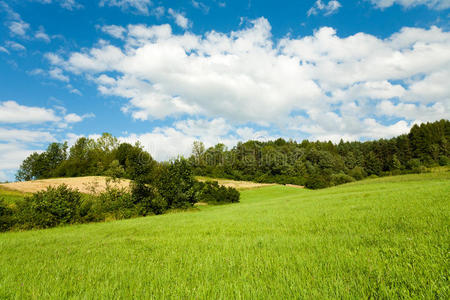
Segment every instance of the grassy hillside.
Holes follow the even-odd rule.
[[[39,231],[0,234],[0,298],[131,298],[249,298],[348,298],[389,297],[449,298],[449,278],[450,172],[402,176],[363,181],[318,191],[276,186],[243,191],[240,204],[202,208],[198,211],[106,223],[83,225]]]
[[[31,194],[9,189],[4,187],[0,186],[0,197],[6,200],[7,203],[14,203],[15,201],[23,199],[26,196],[31,195]]]

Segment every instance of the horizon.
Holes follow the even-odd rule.
[[[43,151],[49,143],[67,141],[71,144],[81,136],[96,138],[106,131],[126,142],[140,141],[146,150],[159,161],[180,155],[190,155],[193,142],[199,140],[209,147],[221,142],[230,148],[239,141],[287,139],[301,140],[362,141],[389,138],[408,133],[412,125],[450,118],[450,21],[450,3],[444,0],[392,1],[371,0],[357,1],[280,1],[278,5],[252,1],[192,1],[106,0],[89,2],[80,0],[36,0],[32,1],[0,1],[0,93],[0,181],[12,180],[21,162],[31,153]]]

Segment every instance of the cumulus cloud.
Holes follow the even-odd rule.
[[[40,142],[38,143],[47,142],[51,142],[56,140],[54,136],[49,132],[34,130],[12,129],[0,128],[0,141],[15,142]]]
[[[78,123],[82,121],[87,118],[93,118],[95,115],[91,113],[80,116],[76,114],[72,113],[71,113],[64,116],[64,120],[68,123]]]
[[[122,9],[123,10],[128,10],[130,9],[137,13],[147,15],[149,15],[150,9],[149,11],[149,7],[153,5],[151,0],[101,0],[98,4],[102,7],[107,6],[114,7],[118,7]]]
[[[192,119],[175,122],[172,127],[165,127],[155,128],[152,132],[138,135],[132,134],[125,136],[119,138],[122,141],[130,143],[140,142],[149,153],[157,160],[162,161],[175,158],[179,155],[187,156],[191,154],[193,142],[199,140],[204,142],[206,147],[210,147],[222,142],[229,148],[235,146],[239,140],[264,140],[275,139],[265,131],[259,131],[249,127],[238,127],[232,126],[223,118],[210,119],[212,120],[202,119]]]
[[[370,0],[376,7],[382,9],[396,5],[394,4],[400,5],[406,8],[410,8],[422,5],[426,5],[428,8],[438,10],[442,10],[450,8],[450,1],[448,0]]]
[[[333,14],[337,12],[342,5],[338,1],[334,0],[330,1],[326,4],[320,0],[317,0],[314,5],[314,6],[309,9],[307,13],[308,16],[315,15],[320,14],[318,13],[323,13],[323,15],[328,16]]]
[[[40,107],[26,106],[10,100],[8,101],[0,102],[0,124],[17,124],[28,125],[48,123],[53,123],[58,125],[58,127],[67,127],[68,124],[81,122],[83,119],[95,117],[92,113],[85,114],[81,116],[73,113],[67,114],[66,108],[60,107],[56,107],[59,113],[52,109]]]
[[[0,143],[0,172],[3,173],[4,178],[1,180],[6,180],[11,178],[6,176],[6,173],[10,173],[14,174],[14,172],[18,167],[24,159],[32,153],[40,150],[32,150],[28,148],[23,144],[19,143]]]
[[[295,38],[285,37],[275,43],[272,38],[270,24],[265,18],[261,18],[251,22],[247,28],[227,33],[208,32],[203,35],[196,35],[192,33],[174,34],[168,24],[156,26],[134,25],[124,27],[124,44],[120,47],[102,43],[95,47],[61,57],[55,54],[47,55],[54,66],[71,73],[82,75],[96,84],[103,95],[120,96],[130,101],[121,109],[137,120],[164,119],[170,117],[183,117],[222,118],[233,125],[254,124],[261,126],[274,126],[280,130],[295,130],[296,134],[318,137],[329,137],[345,135],[350,139],[386,137],[406,132],[411,124],[417,120],[411,109],[397,104],[414,105],[419,112],[424,111],[424,105],[435,109],[423,115],[422,121],[431,121],[448,116],[450,92],[447,82],[450,68],[450,34],[436,27],[427,29],[405,28],[383,40],[369,34],[359,33],[341,39],[333,28],[325,27],[318,29],[313,35]],[[395,116],[384,112],[376,113],[383,101],[394,102],[399,112]]]
[[[189,29],[187,28],[191,27],[191,22],[182,14],[173,10],[172,8],[169,8],[168,12],[171,17],[172,15],[172,17],[177,25],[184,29]]]
[[[80,122],[87,118],[95,117],[93,114],[78,115],[74,113],[68,113],[64,107],[56,107],[53,109],[21,105],[14,101],[5,101],[0,103],[0,171],[2,178],[1,180],[11,179],[22,161],[33,152],[39,152],[46,148],[48,143],[59,141],[58,136],[62,128],[69,128],[72,124]]]
[[[58,118],[53,110],[39,107],[34,107],[21,105],[14,101],[5,101],[0,103],[0,123],[7,123],[11,124],[18,123],[29,123],[33,124],[49,122],[54,122],[59,121],[59,116]]]

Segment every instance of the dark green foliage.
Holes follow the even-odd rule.
[[[236,189],[219,185],[217,181],[208,181],[206,182],[199,182],[197,185],[197,198],[198,202],[213,204],[234,203],[239,202],[240,198],[240,194]]]
[[[163,198],[155,187],[150,184],[146,183],[142,181],[136,181],[133,185],[132,189],[132,193],[134,204],[138,206],[139,214],[144,216],[152,213],[157,214],[161,214],[165,212],[169,207],[167,200]]]
[[[335,185],[345,184],[346,183],[353,182],[356,180],[353,177],[343,173],[338,173],[340,174],[332,174],[331,177],[332,184]]]
[[[329,187],[331,184],[331,180],[323,175],[317,173],[309,176],[308,177],[305,183],[305,187],[309,188],[310,189],[319,189]]]
[[[29,197],[26,197],[23,202],[18,202],[18,208],[19,222],[23,228],[47,228],[65,224],[76,223],[79,219],[80,215],[79,212],[81,201],[81,193],[75,190],[70,189],[65,185],[61,185],[57,188],[49,187],[44,191],[38,192]]]
[[[190,160],[193,164],[195,175],[270,183],[291,184],[305,185],[310,188],[321,188],[352,181],[351,177],[356,180],[360,180],[368,176],[382,176],[395,174],[424,172],[427,167],[449,164],[450,144],[450,121],[442,120],[433,123],[429,123],[413,126],[410,133],[388,140],[382,139],[377,141],[359,142],[345,142],[341,140],[339,144],[335,145],[330,142],[312,142],[305,140],[300,143],[281,139],[266,142],[252,141],[237,144],[234,148],[227,150],[220,144],[205,150],[203,144],[195,143],[193,150],[193,155]]]
[[[312,142],[305,140],[300,143],[281,139],[266,142],[254,141],[240,142],[231,149],[227,149],[222,143],[208,149],[200,142],[194,143],[193,154],[188,160],[180,159],[168,163],[158,164],[139,144],[133,145],[122,143],[109,134],[104,134],[97,140],[81,138],[71,147],[67,156],[67,143],[62,144],[52,143],[45,153],[33,153],[24,161],[17,174],[17,180],[28,180],[55,177],[66,177],[96,175],[104,175],[116,178],[129,178],[143,185],[152,185],[157,192],[154,197],[162,196],[168,204],[161,200],[152,200],[160,212],[167,208],[180,208],[195,204],[195,194],[193,189],[194,175],[272,183],[305,185],[311,188],[321,188],[351,181],[350,177],[360,180],[368,176],[382,176],[395,174],[424,172],[427,167],[450,164],[450,121],[443,120],[432,123],[414,125],[408,135],[404,135],[388,140],[361,142],[341,142],[336,145],[330,142]],[[150,210],[151,205],[142,199],[143,211]]]
[[[161,165],[158,183],[158,190],[161,195],[167,202],[168,207],[173,208],[184,208],[192,205],[196,202],[195,195],[195,180],[192,169],[188,161],[182,157],[175,160]]]
[[[12,208],[7,204],[3,198],[0,198],[0,232],[6,231],[13,227],[14,223],[14,212]]]

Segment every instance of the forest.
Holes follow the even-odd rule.
[[[370,177],[424,172],[428,167],[450,164],[450,120],[441,120],[431,123],[425,123],[413,126],[408,134],[389,139],[361,142],[342,142],[338,143],[302,140],[302,142],[280,139],[265,142],[257,141],[241,142],[231,149],[220,143],[207,149],[202,142],[194,142],[192,155],[186,159],[186,166],[194,175],[269,183],[290,184],[303,185],[312,189],[324,188]],[[24,160],[17,174],[17,180],[27,180],[57,177],[70,177],[94,175],[103,175],[119,178],[124,178],[151,183],[161,176],[155,176],[155,170],[164,170],[171,162],[158,163],[138,144],[120,143],[116,137],[106,133],[96,140],[82,137],[69,149],[67,143],[52,143],[44,153],[34,153]]]
[[[448,165],[450,161],[450,123],[447,119],[431,123],[413,126],[408,134],[403,135],[390,139],[362,142],[341,142],[337,144],[330,142],[313,142],[306,140],[299,143],[292,140],[288,141],[281,139],[266,142],[252,141],[241,143],[229,150],[222,144],[206,149],[201,142],[195,142],[193,149],[193,153],[190,159],[196,175],[271,183],[304,185],[313,189],[323,188],[370,177],[424,172],[427,167]]]

